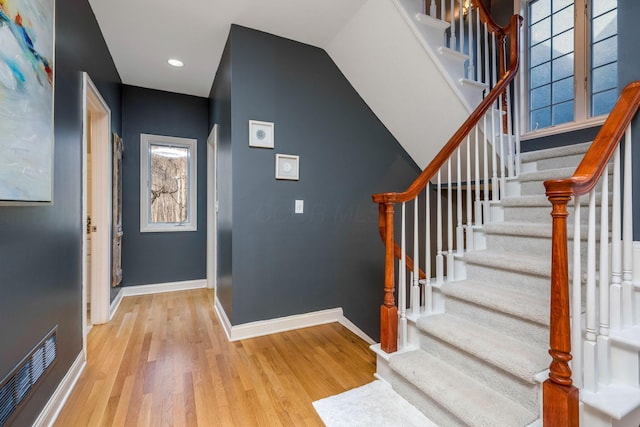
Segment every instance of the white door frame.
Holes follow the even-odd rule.
[[[207,140],[207,236],[206,267],[207,287],[215,290],[217,286],[217,151],[218,125],[215,124]]]
[[[86,337],[89,327],[86,320],[87,278],[87,243],[86,226],[88,202],[87,183],[87,156],[88,144],[92,143],[91,150],[92,219],[90,284],[91,288],[91,325],[109,322],[110,310],[111,244],[112,198],[111,172],[112,168],[111,137],[111,111],[87,73],[83,71],[83,92],[82,111],[83,117],[82,182],[82,293],[83,345],[86,355]]]

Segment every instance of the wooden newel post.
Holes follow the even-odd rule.
[[[552,227],[551,291],[550,312],[550,348],[549,353],[552,358],[549,377],[543,384],[543,422],[545,427],[578,427],[578,416],[579,392],[573,384],[571,377],[572,373],[569,363],[572,358],[571,352],[570,303],[568,271],[567,230],[567,205],[572,195],[571,182],[557,181],[549,181],[545,183],[548,198],[553,206],[551,215],[553,220]]]
[[[394,291],[395,291],[394,266],[395,262],[394,255],[393,222],[394,206],[391,202],[379,203],[379,221],[384,221],[384,225],[386,232],[384,237],[385,245],[385,270],[384,301],[380,313],[380,335],[381,349],[389,354],[397,351],[398,317],[398,310],[395,304]]]

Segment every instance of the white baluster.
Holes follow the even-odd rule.
[[[583,380],[583,368],[582,370],[583,357],[582,320],[581,269],[581,240],[580,235],[581,225],[580,196],[574,196],[574,229],[573,252],[573,269],[572,290],[571,313],[572,317],[571,326],[571,342],[573,358],[571,367],[573,372],[573,379],[576,387],[582,388]]]
[[[596,242],[595,203],[596,199],[595,189],[590,192],[589,197],[588,231],[587,244],[587,273],[586,296],[586,330],[584,346],[584,388],[595,393],[597,390],[596,330],[597,326],[596,319],[597,312],[596,307]]]
[[[459,34],[459,49],[460,53],[464,53],[465,36],[465,32],[463,18],[464,20],[463,8],[464,0],[460,0],[459,11],[459,27],[460,25]]]
[[[467,135],[467,151],[466,174],[466,179],[467,183],[466,188],[466,205],[467,209],[466,234],[466,250],[470,251],[474,249],[473,237],[472,206],[472,195],[473,191],[472,186],[471,154],[471,136]]]
[[[437,11],[436,0],[431,0],[429,14],[431,17],[436,18],[437,16]]]
[[[402,202],[401,242],[401,257],[399,267],[399,279],[400,283],[398,289],[400,315],[399,334],[400,348],[406,348],[408,339],[407,334],[406,303],[406,294],[407,282],[406,277],[407,273],[406,260],[406,202]]]
[[[493,201],[498,201],[500,193],[497,166],[497,158],[500,147],[496,147],[496,132],[498,132],[498,128],[501,128],[500,121],[502,120],[500,100],[502,98],[498,96],[497,105],[495,106],[496,110],[492,116],[492,120],[491,137],[493,153],[492,160],[492,166],[493,170],[492,175],[492,197]],[[492,45],[491,56],[491,62],[492,66],[491,71],[490,88],[493,88],[497,80],[496,68],[496,38],[494,33],[491,33],[491,41]],[[498,115],[498,127],[496,126],[496,114]],[[500,135],[502,135],[502,131],[500,129]]]
[[[507,110],[506,114],[507,122],[507,160],[508,167],[507,171],[509,177],[514,177],[515,175],[514,152],[512,130],[512,107],[511,96],[510,92],[513,83],[509,85],[506,91],[506,106]]]
[[[519,83],[519,79],[515,79],[512,83],[514,86],[514,114],[515,118],[514,123],[514,130],[515,148],[516,158],[515,160],[516,176],[520,176],[520,168],[521,164],[520,157],[521,150],[520,137],[520,105],[519,98],[520,100]]]
[[[454,50],[456,50],[456,43],[455,14],[454,15],[455,9],[455,0],[451,0],[450,5],[451,3],[450,18],[450,29],[451,33],[450,38],[450,43],[449,47]]]
[[[430,202],[430,186],[428,183],[425,189],[425,220],[426,224],[425,229],[425,273],[426,277],[424,289],[424,298],[425,312],[429,314],[432,310],[432,298],[431,275],[431,217],[430,213],[431,209]]]
[[[475,202],[474,206],[475,220],[475,225],[482,225],[482,210],[481,212],[482,205],[480,193],[480,166],[479,143],[479,127],[477,124],[475,127],[475,194]]]
[[[452,204],[453,200],[452,193],[451,164],[451,157],[447,163],[448,183],[447,188],[447,241],[448,245],[447,256],[447,262],[446,266],[447,270],[447,281],[449,282],[453,281],[455,277],[453,263],[454,263],[453,240],[453,208]]]
[[[608,191],[608,175],[609,169],[607,164],[604,170],[601,181],[602,182],[601,193],[600,245],[599,280],[599,334],[597,338],[598,383],[609,384],[608,358],[609,312],[609,225],[608,208],[609,204]]]
[[[456,253],[462,255],[464,252],[464,231],[462,222],[463,218],[462,201],[462,192],[461,185],[462,187],[461,164],[461,151],[459,147],[456,151],[457,153],[457,177],[456,190],[457,210],[456,215],[457,219],[456,236]]]
[[[497,113],[494,109],[491,113],[491,134],[490,136],[492,152],[491,156],[492,160],[492,178],[491,180],[492,198],[493,201],[497,201],[499,192],[498,188],[497,163],[496,136],[494,131],[496,128],[496,115]]]
[[[476,11],[476,57],[477,55],[476,64],[476,81],[483,81],[481,76],[483,67],[482,66],[482,62],[481,57],[482,59],[481,42],[482,42],[481,37],[481,28],[482,28],[480,20],[480,12],[478,8]]]
[[[612,201],[612,222],[611,239],[612,243],[610,299],[610,328],[614,330],[620,330],[622,323],[622,314],[621,310],[622,306],[622,269],[621,204],[621,170],[620,147],[619,144],[614,153],[613,176]]]
[[[468,47],[469,63],[467,73],[468,79],[475,80],[474,61],[474,42],[472,20],[473,22],[473,9],[470,3],[469,3],[467,11],[468,37]]]
[[[412,313],[417,316],[420,312],[420,297],[419,274],[419,221],[418,200],[417,196],[414,201],[414,227],[413,240],[414,244],[413,251],[413,265],[412,286],[411,301]]]
[[[442,246],[442,236],[443,232],[442,221],[442,211],[441,172],[439,169],[437,180],[437,192],[436,196],[437,200],[437,218],[436,216],[437,226],[436,234],[437,242],[436,269],[436,280],[437,284],[443,283],[444,277],[444,262]]]
[[[493,114],[490,110],[490,112],[484,115],[483,119],[485,132],[483,144],[484,148],[483,153],[483,159],[484,179],[483,183],[484,189],[483,216],[483,224],[490,222],[490,205],[489,190],[490,186],[489,175],[489,165],[488,158],[489,142],[488,138],[486,134],[487,126],[487,114],[491,114],[493,118]]]
[[[441,0],[440,16],[440,20],[445,21],[446,21],[446,0]],[[446,43],[445,44],[446,46]]]
[[[483,82],[488,85],[490,91],[491,85],[490,72],[489,49],[489,34],[488,27],[487,23],[484,23],[484,67],[485,71],[484,75]],[[485,130],[486,133],[486,127]]]
[[[623,265],[622,288],[622,327],[630,327],[633,322],[633,294],[632,271],[633,239],[632,184],[632,142],[631,127],[629,126],[626,131],[625,136],[625,153],[624,158],[625,164],[624,169],[623,228],[622,236],[623,240]]]
[[[506,187],[506,182],[505,151],[505,147],[503,123],[503,119],[502,102],[502,95],[498,97],[498,102],[500,106],[499,139],[499,148],[500,168],[499,172],[500,180],[500,185],[498,197],[499,201],[504,196],[504,192]]]

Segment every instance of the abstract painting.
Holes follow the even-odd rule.
[[[0,0],[0,202],[51,202],[53,190],[53,100],[54,16],[54,0]]]

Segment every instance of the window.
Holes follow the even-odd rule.
[[[196,164],[197,141],[193,139],[141,134],[141,232],[178,231],[197,231]]]
[[[527,18],[527,56],[526,91],[528,131],[534,131],[555,126],[579,123],[607,113],[611,110],[617,98],[617,0],[528,0],[525,10]]]

